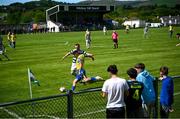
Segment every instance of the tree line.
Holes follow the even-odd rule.
[[[41,22],[45,22],[45,12],[47,9],[56,5],[60,5],[70,4],[68,3],[58,2],[51,0],[41,0],[39,1],[35,1],[27,2],[23,4],[24,3],[14,3],[7,6],[0,6],[0,17],[4,12],[4,14],[8,14],[4,17],[5,18],[0,20],[1,23],[14,24],[30,23],[31,22],[36,23]]]
[[[61,5],[70,4],[68,3],[58,2],[51,0],[41,0],[39,1],[33,1],[25,3],[14,3],[7,6],[0,6],[0,17],[2,14],[6,14],[6,16],[2,19],[1,17],[0,22],[0,23],[13,24],[31,23],[31,22],[35,23],[42,22],[46,22],[45,10],[56,5]],[[105,14],[104,17],[106,19],[110,19],[118,21],[120,23],[128,19],[138,19],[145,20],[149,22],[159,22],[159,17],[163,16],[176,15],[180,15],[180,9],[179,11],[180,5],[180,4],[175,5],[177,6],[171,7],[164,5],[159,6],[157,5],[152,5],[144,6],[134,7],[127,5],[120,5],[116,6],[115,10],[116,11]]]
[[[169,7],[165,5],[159,5],[161,6],[155,5],[143,6],[137,7],[125,6],[127,5],[121,6],[117,6],[114,12],[108,13],[104,15],[104,18],[108,19],[112,19],[118,21],[120,23],[128,19],[139,19],[144,20],[148,22],[160,22],[159,19],[162,16],[170,16],[168,15],[175,16],[180,15],[180,9],[179,11],[180,5],[180,4],[177,4],[177,5],[173,7]]]

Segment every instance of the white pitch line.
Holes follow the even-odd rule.
[[[107,47],[105,46],[91,46],[94,47]]]
[[[29,118],[33,118],[31,117],[39,118],[46,117],[54,119],[61,119],[58,117],[47,115],[30,115],[25,117]]]
[[[75,118],[78,117],[84,116],[97,113],[102,112],[106,111],[104,110],[106,109],[101,109],[103,110],[100,110],[92,112],[86,113],[79,115],[75,116]]]
[[[22,119],[20,116],[13,112],[8,110],[9,109],[6,109],[2,107],[0,107],[0,109],[4,110],[6,112],[10,115],[16,118],[21,119]]]
[[[180,92],[178,92],[173,94],[175,95],[173,96],[180,95]]]

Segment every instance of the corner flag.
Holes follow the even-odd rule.
[[[32,91],[31,84],[33,83],[34,84],[38,84],[36,85],[40,86],[40,84],[38,80],[36,79],[32,71],[28,68],[28,78],[29,82],[30,96],[31,100],[32,98]]]
[[[28,74],[29,80],[32,82],[30,83],[37,84],[39,87],[40,85],[39,81],[35,78],[35,77],[32,71],[28,68]]]

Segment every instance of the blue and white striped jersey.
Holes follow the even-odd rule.
[[[75,57],[75,53],[77,52],[79,54],[85,54],[83,55],[87,56],[87,53],[85,51],[81,50],[74,49],[70,51],[70,54],[74,55],[73,56],[73,58],[72,63],[76,63],[77,57]]]

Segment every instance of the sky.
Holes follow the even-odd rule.
[[[31,1],[36,1],[34,0],[0,0],[0,5],[8,5],[12,3],[19,2],[23,3]],[[76,3],[84,0],[53,0],[56,1],[64,2],[71,3]],[[129,1],[127,0],[118,0],[121,1]],[[131,1],[132,1],[133,0],[131,0]],[[134,0],[134,1],[135,1],[136,0]]]
[[[19,2],[23,3],[31,1],[36,1],[34,0],[0,0],[0,5],[8,5],[15,2]],[[83,0],[53,0],[56,1],[64,2],[71,3],[75,3]]]

